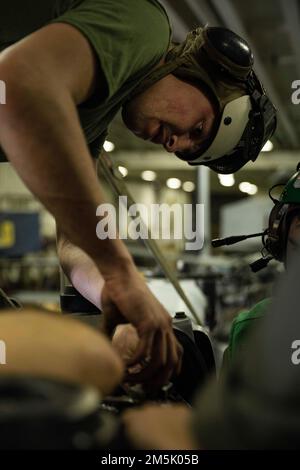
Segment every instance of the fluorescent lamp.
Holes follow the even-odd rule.
[[[166,183],[169,188],[172,189],[179,189],[181,186],[181,180],[177,178],[169,178]]]

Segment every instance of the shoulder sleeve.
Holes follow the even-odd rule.
[[[171,30],[168,18],[164,10],[159,3],[153,0],[82,0],[79,4],[54,20],[54,22],[63,22],[71,24],[78,29],[87,37],[95,52],[107,82],[108,92],[108,98],[114,95],[126,81],[141,77],[159,62],[167,50],[170,42]]]

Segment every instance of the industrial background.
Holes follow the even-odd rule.
[[[183,40],[188,31],[200,25],[224,25],[246,38],[251,46],[255,57],[255,68],[278,111],[279,124],[272,142],[268,142],[255,164],[251,163],[235,175],[220,176],[206,169],[190,167],[151,143],[136,139],[124,126],[119,115],[114,121],[104,148],[118,168],[136,201],[146,204],[166,202],[170,204],[203,203],[205,207],[205,244],[203,250],[196,253],[185,252],[183,240],[159,241],[166,257],[182,279],[190,280],[202,295],[201,314],[207,316],[211,325],[222,324],[222,333],[226,337],[227,326],[237,312],[268,294],[273,280],[280,268],[276,263],[261,275],[252,275],[247,264],[258,257],[261,246],[260,239],[243,243],[231,249],[219,249],[212,251],[210,240],[215,237],[255,232],[265,228],[272,203],[268,196],[268,189],[275,184],[285,182],[295,169],[300,158],[300,104],[293,103],[292,97],[298,90],[292,86],[300,77],[300,60],[298,50],[300,39],[300,3],[296,0],[203,0],[161,0],[170,17],[176,42]],[[59,269],[55,247],[55,225],[53,219],[26,189],[9,163],[0,164],[0,285],[21,301],[59,308]],[[140,268],[153,281],[162,275],[152,255],[142,243],[128,241],[129,247]],[[107,184],[103,182],[109,200],[117,202]]]

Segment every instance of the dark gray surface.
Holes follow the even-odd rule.
[[[100,328],[101,314],[94,314],[88,315],[84,313],[71,313],[73,314],[66,313],[68,314],[64,313],[62,314],[71,317],[80,321],[90,326],[98,329]]]

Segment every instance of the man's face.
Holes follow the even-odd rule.
[[[193,152],[205,145],[211,134],[216,114],[213,105],[203,92],[197,87],[191,84],[178,79],[174,76],[170,74],[160,80],[144,92],[140,94],[124,106],[122,114],[125,125],[136,135],[145,140],[149,140],[157,144],[161,144],[169,152]]]
[[[289,267],[291,262],[294,258],[296,251],[299,250],[300,242],[300,215],[296,215],[293,219],[290,226],[288,237],[286,252],[286,265],[287,269]]]

